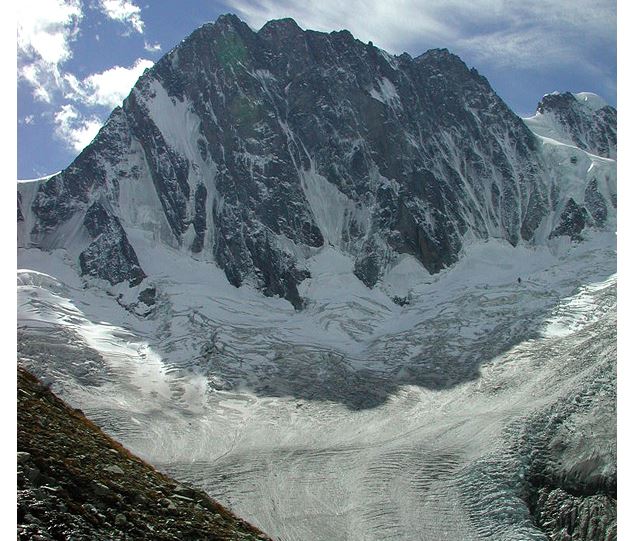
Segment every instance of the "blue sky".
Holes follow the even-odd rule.
[[[616,1],[594,0],[561,1],[533,0],[391,0],[322,0],[318,3],[294,0],[226,0],[222,2],[199,0],[162,1],[114,0],[22,0],[18,3],[17,172],[19,178],[31,178],[53,173],[67,166],[91,139],[112,109],[124,99],[139,75],[201,24],[215,20],[221,13],[234,12],[257,31],[268,19],[292,16],[303,28],[328,31],[346,28],[363,41],[370,41],[396,55],[406,51],[414,57],[432,47],[446,47],[487,77],[498,94],[522,117],[532,114],[541,95],[555,90],[590,91],[600,95],[611,104],[616,104]]]

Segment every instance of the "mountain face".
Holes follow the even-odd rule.
[[[323,247],[331,245],[354,259],[354,274],[370,288],[378,284],[403,253],[415,257],[430,274],[456,263],[465,243],[475,239],[500,238],[515,246],[521,242],[539,244],[559,235],[579,239],[585,228],[612,224],[616,205],[615,177],[602,162],[589,174],[589,156],[573,149],[565,167],[545,149],[529,123],[518,118],[493,91],[487,80],[445,49],[429,51],[418,57],[392,56],[344,31],[328,33],[301,30],[292,19],[271,21],[256,33],[236,17],[229,14],[198,29],[142,75],[121,108],[116,108],[95,139],[66,170],[33,186],[21,185],[18,194],[19,246],[70,250],[82,275],[134,286],[144,283],[147,274],[135,251],[135,238],[149,239],[184,252],[183,256],[216,263],[232,285],[253,284],[267,295],[284,297],[299,309],[304,303],[297,286],[311,275],[305,261]],[[615,157],[615,110],[609,107],[592,109],[570,94],[544,96],[538,113],[569,135],[578,147],[606,157]],[[146,298],[154,296],[151,283],[142,292]]]
[[[575,146],[592,153],[603,157],[615,159],[617,154],[617,114],[616,110],[591,93],[583,93],[573,94],[569,92],[563,93],[552,93],[544,96],[537,107],[537,114],[550,120],[559,133],[558,140],[570,140]]]
[[[290,19],[269,22],[257,34],[231,15],[197,30],[143,75],[94,140],[66,170],[49,178],[18,183],[18,360],[117,441],[181,483],[190,482],[277,539],[329,541],[427,539],[612,540],[616,531],[616,173],[614,112],[592,94],[545,95],[534,117],[520,119],[500,100],[484,78],[446,50],[394,57],[343,32],[304,32]],[[30,442],[21,466],[25,507],[44,504],[43,516],[25,512],[24,529],[43,531],[43,518],[62,525],[76,520],[57,505],[66,495],[34,485],[56,479],[78,487],[77,502],[86,499],[116,526],[118,510],[56,465],[39,458]],[[121,528],[142,525],[136,512],[156,511],[134,501]],[[193,527],[184,513],[165,526],[169,530]],[[150,488],[136,469],[130,478],[143,492]],[[34,465],[46,478],[28,479]],[[103,476],[105,470],[89,467],[84,473]],[[59,452],[68,444],[49,438]],[[125,486],[110,488],[125,497]]]

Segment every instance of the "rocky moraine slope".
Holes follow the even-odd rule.
[[[30,373],[19,366],[17,379],[18,389],[18,540],[64,540],[69,539],[90,541],[139,540],[268,540],[265,534],[241,520],[214,501],[204,491],[176,482],[160,473],[107,436],[78,410],[74,410],[59,399]]]

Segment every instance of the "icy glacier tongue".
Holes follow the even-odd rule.
[[[581,243],[555,242],[549,247],[513,247],[503,241],[474,242],[455,266],[434,276],[414,270],[418,279],[403,307],[393,303],[391,287],[369,289],[354,276],[352,258],[328,246],[309,261],[314,277],[302,284],[308,307],[298,314],[285,300],[265,297],[254,287],[232,288],[221,270],[151,242],[136,239],[140,261],[148,261],[161,296],[151,317],[139,317],[117,302],[116,291],[81,281],[65,251],[21,250],[18,275],[20,359],[53,386],[54,390],[134,451],[176,477],[197,483],[249,520],[280,539],[482,539],[545,539],[532,518],[528,503],[542,497],[540,510],[551,509],[554,487],[577,494],[583,478],[587,494],[611,495],[615,480],[615,234],[597,232]]]

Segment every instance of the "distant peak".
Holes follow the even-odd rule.
[[[236,15],[232,13],[226,13],[228,14],[223,14],[218,17],[216,21],[216,23],[228,23],[233,24],[238,23],[242,23],[241,19]]]
[[[335,30],[329,33],[332,35],[335,35],[344,37],[348,39],[355,39],[351,32],[350,31],[346,29],[341,29],[343,30]]]
[[[280,27],[289,27],[301,29],[297,23],[293,18],[288,17],[286,18],[274,19],[267,22],[263,27],[271,26]]]
[[[537,110],[540,113],[574,107],[581,106],[591,111],[596,111],[608,106],[604,99],[598,95],[590,92],[582,92],[574,94],[568,91],[564,92],[555,91],[544,95],[538,105]]]
[[[593,108],[600,108],[607,105],[603,98],[596,94],[591,92],[585,92],[573,93],[569,91],[562,92],[558,91],[554,91],[544,95],[543,100],[546,98],[555,100],[562,99],[568,101],[573,101],[573,100]]]
[[[258,35],[265,37],[270,35],[277,36],[294,35],[303,33],[302,29],[293,18],[282,18],[268,21],[263,26],[258,32]]]
[[[458,62],[464,64],[460,57],[455,54],[450,52],[447,48],[434,48],[436,49],[431,49],[418,56],[413,60],[416,62],[434,61],[453,62]]]
[[[537,112],[545,114],[544,113],[555,110],[560,110],[570,108],[576,101],[573,95],[569,92],[563,92],[555,91],[543,95],[537,107]]]

